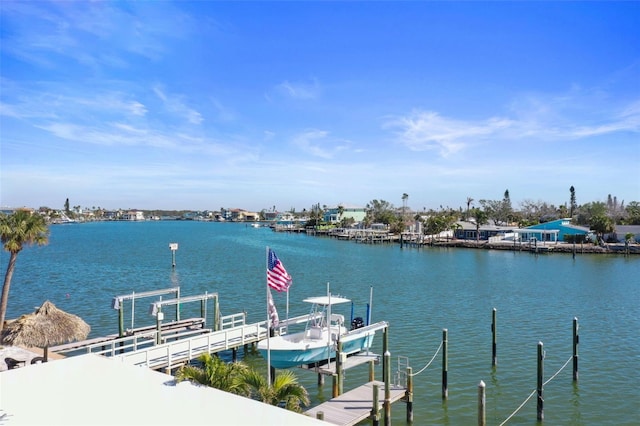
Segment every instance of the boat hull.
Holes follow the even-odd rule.
[[[290,348],[286,349],[273,348],[269,349],[266,341],[262,341],[258,346],[258,350],[265,359],[269,356],[267,352],[270,352],[270,361],[271,367],[282,369],[325,361],[336,357],[336,344],[329,345],[325,342],[317,341],[315,345],[310,344],[301,349]],[[367,333],[352,337],[346,336],[342,341],[342,352],[347,355],[367,350],[371,347],[375,333]],[[278,337],[272,339],[278,339]]]

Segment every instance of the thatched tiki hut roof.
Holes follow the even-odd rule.
[[[46,301],[34,313],[23,315],[18,319],[7,324],[2,334],[2,343],[10,345],[17,345],[44,348],[44,357],[46,362],[48,356],[48,346],[57,345],[85,339],[90,331],[90,326],[78,316],[67,313],[59,309],[52,302]]]

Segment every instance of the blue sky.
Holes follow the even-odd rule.
[[[609,193],[627,202],[640,199],[640,2],[143,2],[15,2],[4,0],[0,4],[0,177],[0,205],[62,208],[67,197],[72,206],[153,209],[212,209],[227,208],[298,210],[316,205],[364,205],[375,198],[401,206],[404,192],[412,209],[466,206],[466,199],[501,199],[507,188],[515,208],[524,200],[568,204],[570,186],[574,185],[578,204],[606,200]]]

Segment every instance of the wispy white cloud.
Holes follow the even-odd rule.
[[[330,159],[336,156],[339,152],[343,152],[348,148],[348,144],[344,141],[329,137],[330,133],[327,131],[315,129],[310,129],[294,136],[291,140],[292,144],[304,152],[313,156],[325,159]]]
[[[383,124],[383,128],[395,131],[399,143],[414,151],[437,150],[441,156],[446,157],[461,150],[474,138],[482,138],[512,126],[513,122],[504,118],[491,118],[481,122],[473,122],[444,117],[436,112],[415,110],[406,116],[390,118]]]
[[[445,117],[434,111],[415,110],[405,116],[388,117],[383,124],[382,128],[394,132],[397,142],[413,151],[437,150],[443,158],[474,145],[505,141],[535,140],[549,142],[559,142],[592,137],[621,132],[640,133],[640,101],[636,100],[622,107],[611,107],[603,108],[601,102],[580,102],[580,98],[573,92],[564,95],[551,97],[528,95],[513,102],[509,110],[510,116],[492,117],[481,120],[466,120],[458,118]]]
[[[276,133],[272,131],[266,130],[263,133],[263,140],[265,141],[269,141],[273,139],[275,137]]]
[[[136,57],[155,61],[167,54],[171,40],[179,39],[194,26],[187,15],[176,10],[168,2],[149,5],[142,3],[120,7],[109,2],[76,2],[71,5],[65,2],[3,2],[3,13],[11,15],[12,31],[4,35],[3,51],[40,67],[53,68],[69,67],[61,58],[67,58],[78,64],[88,67],[97,72],[104,67],[121,69],[130,67]]]
[[[613,115],[609,121],[605,123],[597,125],[578,126],[574,129],[570,130],[569,134],[576,138],[594,136],[618,132],[629,132],[640,133],[640,101],[636,101],[622,109],[621,111]]]
[[[85,91],[82,87],[78,88],[79,95],[72,91],[64,90],[60,91],[56,84],[47,84],[41,83],[29,86],[19,87],[9,84],[3,94],[5,99],[0,105],[0,115],[10,116],[14,118],[40,120],[72,119],[77,122],[83,122],[93,118],[89,113],[111,116],[126,117],[144,117],[148,111],[147,107],[131,95],[120,91],[107,91],[94,88],[91,96],[87,96]]]
[[[162,88],[156,86],[153,90],[157,97],[162,100],[166,109],[170,112],[187,120],[189,123],[197,125],[203,123],[203,118],[200,112],[187,106],[184,102],[182,96],[168,96]]]
[[[321,90],[320,86],[317,80],[314,79],[311,83],[285,81],[279,84],[275,88],[275,92],[281,96],[293,99],[302,100],[315,100],[320,96]]]

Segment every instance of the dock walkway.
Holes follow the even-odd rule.
[[[153,346],[117,355],[112,351],[111,355],[127,363],[142,366],[156,370],[161,369],[171,369],[197,358],[201,355],[207,353],[214,353],[239,347],[245,345],[255,343],[267,337],[267,330],[265,322],[256,323],[213,332],[171,342]]]
[[[355,425],[371,416],[373,405],[373,385],[379,385],[379,406],[382,411],[384,407],[385,385],[382,381],[372,381],[321,404],[305,412],[304,414],[317,418],[319,412],[323,412],[324,421],[330,423],[343,426],[350,426]],[[404,398],[406,393],[406,388],[394,385],[390,385],[390,403],[396,402]]]
[[[246,325],[244,312],[219,318],[223,329],[215,331],[203,328],[204,322],[203,318],[195,318],[162,325],[159,345],[157,339],[158,330],[152,326],[139,328],[123,337],[112,335],[55,347],[53,353],[68,355],[76,355],[84,353],[92,353],[108,357],[118,358],[123,362],[146,367],[154,370],[175,368],[197,358],[204,353],[215,353],[226,350],[234,350],[245,345],[254,344],[268,336],[266,320]],[[281,321],[281,326],[294,325],[307,321],[310,315],[303,315]]]

